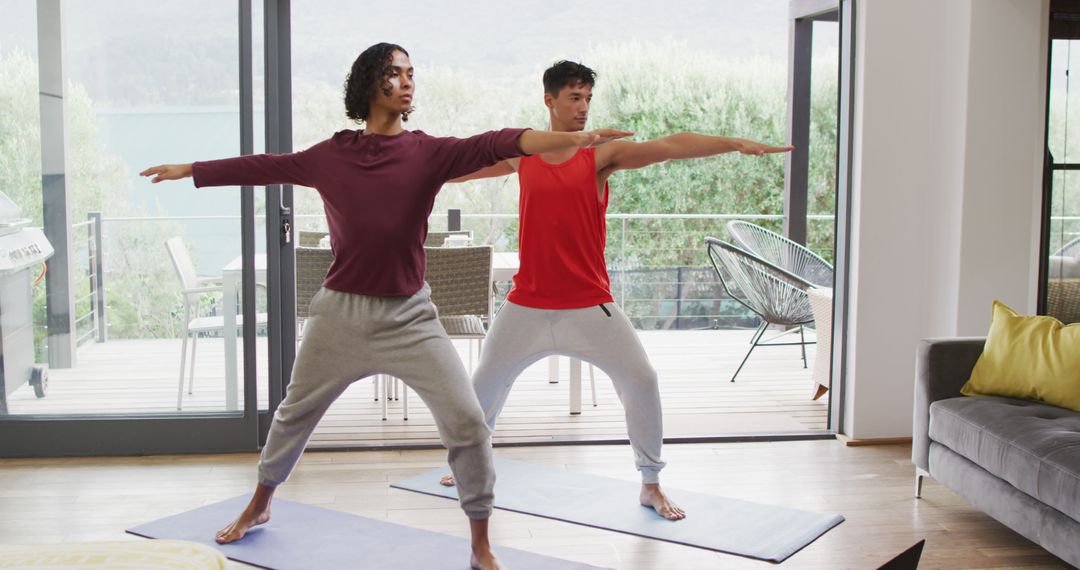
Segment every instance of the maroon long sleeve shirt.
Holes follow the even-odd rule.
[[[465,138],[433,137],[419,131],[404,131],[396,135],[363,135],[362,131],[344,130],[302,152],[275,155],[265,154],[194,163],[192,168],[195,187],[290,184],[314,187],[322,197],[335,257],[323,286],[341,292],[377,296],[410,296],[422,288],[426,265],[423,246],[428,230],[427,222],[437,193],[446,181],[523,154],[516,143],[523,129],[502,129]]]

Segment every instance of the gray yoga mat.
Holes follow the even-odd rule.
[[[669,521],[660,517],[651,509],[638,505],[639,483],[561,470],[541,465],[496,458],[495,507],[507,510],[763,560],[781,562],[844,520],[841,515],[819,513],[673,489],[664,489],[672,499],[687,511],[688,517],[679,521]],[[397,488],[457,499],[456,488],[439,485],[439,479],[448,472],[448,468],[438,468],[393,484]]]
[[[274,570],[360,568],[383,569],[465,569],[469,567],[470,546],[466,539],[418,529],[280,499],[273,500],[273,518],[269,523],[254,528],[239,542],[219,546],[213,539],[214,533],[234,518],[247,504],[249,497],[241,496],[127,529],[129,533],[150,538],[187,540],[215,547],[230,559]],[[553,570],[585,570],[597,567],[503,547],[495,546],[495,553],[503,563],[512,569]],[[462,514],[462,525],[467,524]]]

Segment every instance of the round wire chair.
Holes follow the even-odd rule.
[[[1060,248],[1058,250],[1051,254],[1052,256],[1073,257],[1080,257],[1080,237],[1077,237],[1066,243]]]
[[[815,286],[812,282],[736,246],[713,237],[706,237],[707,250],[710,260],[720,279],[725,293],[760,317],[762,322],[752,338],[750,348],[731,379],[733,383],[756,346],[801,346],[804,367],[806,367],[806,344],[814,344],[806,341],[803,326],[813,322],[814,318],[806,291]],[[760,340],[769,324],[785,326],[797,326],[801,342],[783,343]]]
[[[739,220],[734,220],[727,223],[728,230],[735,242],[745,250],[820,287],[833,287],[834,269],[832,265],[809,249],[779,234],[752,223]]]

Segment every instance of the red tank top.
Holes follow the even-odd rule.
[[[507,298],[515,304],[538,309],[568,309],[592,306],[613,301],[604,254],[606,242],[606,223],[605,216],[608,200],[608,190],[606,183],[601,201],[596,185],[595,148],[584,148],[564,163],[552,164],[545,162],[538,156],[521,157],[518,168],[520,189],[519,218],[519,248],[520,268],[514,279],[514,285]]]

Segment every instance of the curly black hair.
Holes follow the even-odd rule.
[[[363,51],[354,62],[344,84],[344,100],[347,117],[357,122],[366,121],[369,112],[370,104],[376,94],[376,87],[380,88],[388,96],[392,93],[387,78],[391,71],[393,54],[397,50],[408,56],[408,52],[399,45],[382,42],[371,46]],[[402,114],[402,120],[407,122],[410,111]]]
[[[562,60],[554,64],[543,73],[543,81],[545,92],[557,97],[563,87],[583,85],[590,87],[595,86],[596,75],[595,71],[577,62]]]

